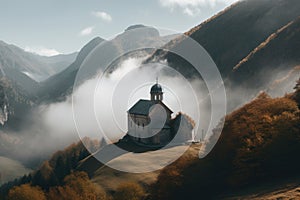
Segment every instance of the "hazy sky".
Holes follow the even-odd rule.
[[[142,24],[184,32],[223,9],[237,0],[117,0],[32,0],[0,0],[0,40],[17,45],[29,51],[34,51],[41,54],[50,55],[61,53],[68,53],[77,51],[90,40],[97,36],[107,39],[121,32],[130,25],[137,24]]]

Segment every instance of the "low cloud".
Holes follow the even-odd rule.
[[[195,89],[199,87],[199,82],[194,81],[190,83],[179,74],[175,74],[171,68],[165,69],[164,66],[157,64],[145,65],[141,64],[143,59],[130,58],[120,63],[116,70],[111,73],[107,74],[101,79],[96,77],[86,81],[75,90],[72,96],[68,97],[66,101],[42,106],[38,107],[32,114],[32,118],[29,126],[24,127],[21,133],[9,133],[10,141],[18,140],[18,149],[13,148],[17,145],[12,145],[12,149],[8,150],[9,156],[17,160],[30,164],[32,160],[47,156],[58,149],[62,149],[71,143],[79,140],[79,138],[88,137],[100,140],[104,135],[112,142],[121,138],[127,132],[127,110],[140,99],[150,99],[149,91],[151,87],[155,82],[156,77],[160,74],[159,79],[159,83],[164,87],[164,102],[173,110],[175,114],[181,111],[191,116],[194,120],[198,121],[199,115],[197,108],[197,100],[191,90],[192,84]],[[12,135],[17,139],[13,140]],[[202,91],[199,89],[195,91]]]
[[[88,35],[92,34],[93,30],[94,30],[94,26],[89,26],[91,27],[84,28],[84,29],[80,31],[80,36],[88,36]]]
[[[104,135],[111,141],[115,141],[127,132],[127,110],[132,106],[140,99],[150,99],[150,89],[159,75],[159,83],[163,86],[164,94],[164,102],[174,111],[174,116],[181,111],[191,116],[195,121],[199,122],[200,114],[200,110],[201,104],[197,110],[198,100],[203,99],[204,93],[200,92],[202,87],[199,80],[189,81],[180,74],[166,64],[157,63],[155,64],[142,64],[143,59],[129,58],[119,64],[114,72],[104,75],[101,80],[98,77],[87,81],[77,89],[73,95],[73,106],[78,130],[81,137],[100,138]],[[202,110],[202,117],[206,117],[204,107]]]
[[[233,3],[239,1],[237,0],[159,0],[159,3],[164,7],[168,8],[172,11],[174,11],[176,9],[182,9],[182,12],[187,15],[190,16],[195,16],[199,14],[203,9],[211,8],[215,8],[216,6],[221,5],[227,6]]]
[[[0,132],[0,147],[11,147],[8,149],[1,149],[3,154],[30,166],[33,159],[37,159],[44,158],[58,149],[62,149],[71,143],[79,140],[79,135],[81,138],[88,137],[100,140],[104,135],[112,142],[122,137],[127,132],[127,110],[140,99],[150,99],[149,91],[159,75],[159,83],[163,86],[164,94],[164,103],[173,110],[174,115],[181,111],[192,117],[196,122],[198,129],[195,133],[198,140],[202,135],[202,130],[210,136],[211,132],[208,127],[211,119],[211,111],[210,97],[204,83],[200,80],[186,80],[180,73],[169,67],[167,63],[143,64],[144,58],[137,59],[131,57],[119,63],[113,72],[107,74],[100,79],[95,77],[82,83],[66,101],[41,106],[32,113],[30,122],[21,132],[5,134]],[[249,101],[254,97],[245,94],[255,94],[255,89],[251,90],[242,87],[234,89],[227,88],[230,95],[230,104],[237,106]],[[220,118],[212,122],[214,129],[224,115],[221,112],[217,114]],[[290,83],[295,84],[296,75],[295,78],[287,77],[288,83],[283,82],[285,85]],[[285,76],[289,73],[292,75],[297,71],[293,72],[279,73]],[[215,108],[217,110],[219,104],[221,105],[222,99],[220,99]]]
[[[101,19],[106,22],[111,22],[112,20],[112,19],[111,15],[105,12],[101,11],[95,11],[91,13],[93,14],[92,15],[96,17]]]
[[[61,54],[60,52],[56,50],[51,48],[39,47],[25,47],[25,49],[24,50],[28,52],[43,56],[53,56]]]

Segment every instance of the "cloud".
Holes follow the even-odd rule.
[[[189,16],[193,16],[197,15],[200,11],[199,9],[192,9],[187,7],[187,9],[186,7],[183,11],[183,13]]]
[[[96,12],[92,12],[92,15],[96,17],[101,19],[106,22],[111,22],[112,20],[112,19],[111,15],[105,12],[101,11],[94,11]]]
[[[94,26],[89,26],[91,27],[88,27],[80,31],[80,36],[86,36],[90,35],[93,31],[94,30]]]
[[[120,67],[115,70],[110,76],[112,80],[119,80],[128,73],[133,70],[139,67],[142,63],[143,59],[141,59],[129,58],[122,63]]]
[[[195,16],[201,12],[201,10],[205,9],[206,8],[214,8],[219,4],[225,5],[227,6],[239,0],[159,0],[160,4],[164,7],[166,7],[172,10],[172,11],[178,8],[182,9],[182,12],[187,15],[190,16]]]
[[[60,54],[61,54],[61,53],[54,49],[42,47],[25,47],[25,49],[24,50],[28,52],[29,52],[43,56],[54,56]]]

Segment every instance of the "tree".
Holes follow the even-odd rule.
[[[296,86],[293,88],[296,90],[293,96],[294,100],[298,103],[299,108],[300,106],[300,77],[299,79],[296,83]]]
[[[32,184],[36,186],[39,186],[44,189],[48,190],[49,188],[49,187],[57,185],[58,181],[56,176],[53,171],[52,167],[50,166],[48,161],[45,161],[42,165],[40,169],[35,173],[32,179]]]
[[[91,182],[88,176],[85,172],[75,172],[70,175],[66,177],[65,177],[64,181],[65,185],[56,187],[50,189],[48,196],[48,200],[55,200],[59,199],[66,200],[103,200],[107,199],[106,193],[98,186]]]
[[[9,192],[7,200],[46,200],[46,197],[43,191],[38,187],[34,187],[28,184],[25,184],[20,186],[12,188]]]
[[[299,79],[296,83],[296,85],[294,89],[297,91],[299,91],[300,89],[300,77]]]
[[[117,189],[115,194],[114,197],[115,200],[140,200],[144,198],[145,196],[145,192],[143,188],[139,185],[135,183],[133,183],[127,182],[129,183],[124,183],[120,185]]]

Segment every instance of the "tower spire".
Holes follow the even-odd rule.
[[[158,75],[156,78],[156,84],[158,84]]]

